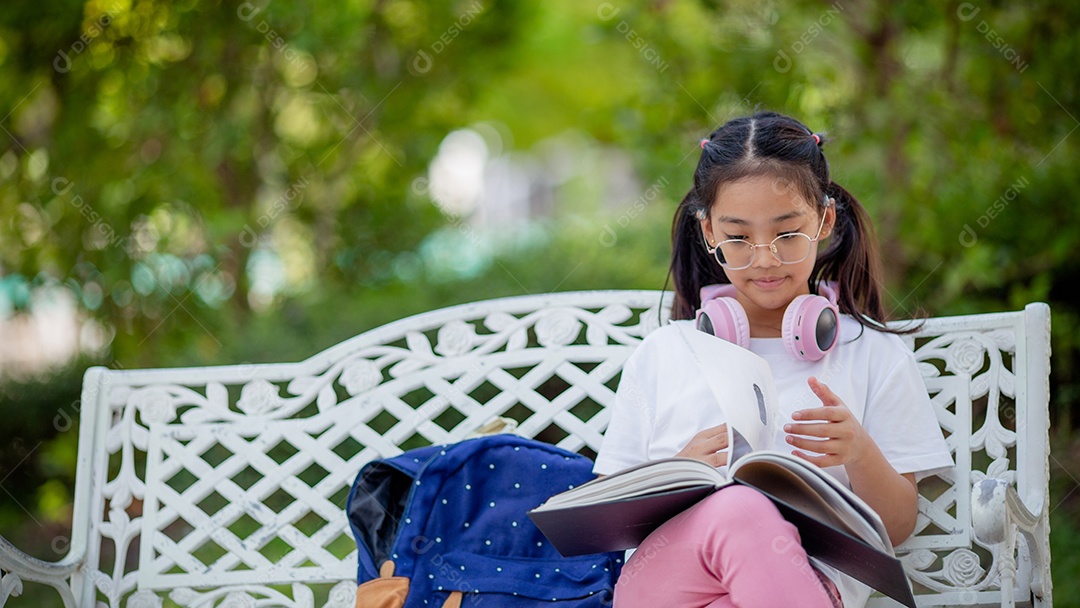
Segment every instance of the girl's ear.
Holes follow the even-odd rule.
[[[716,241],[715,235],[714,235],[711,223],[705,213],[699,213],[697,216],[705,242],[706,247],[711,248],[715,247]]]
[[[836,220],[836,202],[834,198],[830,197],[828,206],[826,209],[824,223],[822,230],[821,239],[824,239],[830,236]]]

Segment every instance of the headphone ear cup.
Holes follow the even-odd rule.
[[[837,306],[827,298],[816,295],[803,295],[795,298],[786,309],[782,324],[783,342],[789,353],[798,360],[818,361],[837,344],[839,335],[839,312]]]
[[[697,315],[696,328],[738,345],[744,348],[749,348],[750,335],[748,318],[741,306],[734,298],[726,297],[720,297],[705,301]]]

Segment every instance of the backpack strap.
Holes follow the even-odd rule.
[[[395,565],[392,560],[386,560],[380,568],[380,576],[359,585],[357,590],[355,608],[401,608],[405,603],[409,587],[409,579],[405,577],[394,577]]]
[[[381,565],[379,577],[359,585],[357,591],[355,608],[401,608],[405,603],[409,586],[409,579],[405,577],[394,577],[395,565],[392,560],[387,560]],[[459,591],[453,591],[441,607],[443,608],[461,608],[463,594]]]

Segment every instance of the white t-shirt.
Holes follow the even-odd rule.
[[[768,361],[776,381],[781,430],[796,410],[820,407],[822,402],[811,391],[806,380],[813,375],[829,387],[857,418],[898,473],[915,473],[917,478],[953,466],[952,458],[939,426],[913,354],[898,336],[861,327],[852,317],[840,315],[840,344],[819,361],[799,361],[788,354],[780,338],[751,338],[750,350]],[[643,462],[676,455],[698,431],[727,422],[700,371],[673,323],[649,334],[626,361],[611,412],[611,419],[594,466],[595,474],[609,474]],[[818,562],[817,566],[838,585],[846,608],[861,608],[871,592],[867,586]],[[824,469],[850,487],[843,466]],[[772,449],[791,451],[780,435]]]

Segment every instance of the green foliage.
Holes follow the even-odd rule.
[[[699,139],[730,117],[764,107],[790,113],[828,136],[827,150],[835,178],[862,199],[875,221],[887,268],[887,303],[897,317],[1017,309],[1034,300],[1050,301],[1053,313],[1052,417],[1066,433],[1080,416],[1080,309],[1077,301],[1080,181],[1075,171],[1079,68],[1074,32],[1080,5],[1042,1],[1028,4],[898,2],[856,6],[843,2],[627,2],[438,0],[334,3],[123,0],[50,0],[0,5],[0,9],[0,318],[29,312],[36,288],[60,285],[74,293],[82,317],[99,323],[111,337],[105,357],[112,367],[141,367],[297,360],[385,322],[446,305],[496,296],[592,288],[658,288],[664,283],[671,213],[690,183]],[[571,174],[551,187],[549,215],[520,226],[500,226],[475,242],[462,219],[443,211],[421,185],[446,133],[481,123],[501,134],[500,159],[517,158],[542,172]],[[13,498],[44,519],[63,517],[56,497],[70,490],[74,432],[55,430],[52,419],[77,399],[82,363],[41,382],[8,384],[1,398],[0,471]],[[1056,514],[1055,547],[1075,545],[1077,525]],[[0,494],[0,523],[4,529],[25,514]],[[265,268],[277,269],[268,287]]]
[[[82,374],[91,362],[80,360],[66,367],[26,378],[7,378],[0,386],[0,402],[3,414],[3,439],[0,443],[0,487],[4,500],[0,500],[0,528],[5,536],[17,541],[32,541],[19,544],[40,558],[54,560],[63,556],[52,549],[51,540],[71,519],[70,507],[74,482]]]
[[[1073,433],[1059,432],[1052,440],[1050,502],[1051,548],[1055,606],[1080,606],[1080,582],[1075,575],[1080,569],[1080,505],[1075,499],[1080,487],[1080,460],[1076,459],[1079,443]]]

